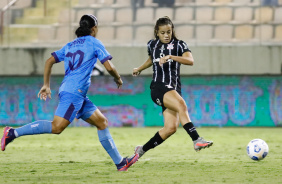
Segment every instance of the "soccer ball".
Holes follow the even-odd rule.
[[[260,139],[252,139],[247,146],[247,153],[249,157],[253,160],[258,161],[264,159],[267,155],[269,151],[269,148],[267,144],[264,140]]]

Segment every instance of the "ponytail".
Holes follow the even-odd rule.
[[[80,25],[75,32],[76,36],[79,37],[90,35],[92,31],[91,28],[97,25],[98,25],[98,23],[97,18],[93,15],[83,15],[81,18],[79,23]]]

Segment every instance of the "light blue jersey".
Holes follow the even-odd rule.
[[[56,134],[63,131],[68,122],[56,119],[57,116],[63,118],[71,123],[75,118],[79,119],[80,118],[89,123],[92,124],[95,119],[103,119],[104,117],[94,104],[90,101],[86,95],[91,82],[91,74],[98,58],[103,65],[108,60],[112,60],[112,56],[107,51],[102,43],[97,39],[89,35],[87,36],[80,37],[67,44],[61,49],[52,53],[52,55],[55,59],[56,63],[64,61],[65,75],[59,90],[59,103],[55,113],[54,121],[41,120],[33,122],[21,127],[14,129],[10,127],[6,127],[4,130],[4,134],[1,140],[1,150],[4,151],[6,146],[16,138],[21,136],[50,133]],[[134,163],[138,160],[139,156],[136,154],[130,158],[124,158],[120,155],[112,137],[105,123],[106,128],[97,127],[99,140],[102,145],[116,165],[118,171],[125,171]],[[92,28],[97,28],[98,22],[97,18],[94,15],[88,14],[82,16],[79,22],[80,27],[76,31],[76,35],[86,34],[86,30],[93,32]]]
[[[61,49],[52,53],[57,63],[63,61],[64,61],[65,75],[59,90],[59,93],[63,91],[85,97],[87,93],[89,87],[91,83],[91,74],[94,67],[98,58],[102,64],[108,60],[112,60],[112,57],[101,42],[97,39],[89,35],[90,36],[86,36],[80,37],[67,44]]]

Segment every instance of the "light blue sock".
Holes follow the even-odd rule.
[[[98,134],[99,140],[104,148],[110,156],[114,162],[115,164],[119,164],[122,160],[123,158],[119,153],[117,148],[116,147],[112,137],[110,133],[108,128],[107,128],[103,130],[98,130]]]
[[[49,134],[52,133],[52,123],[51,121],[43,120],[38,120],[40,121],[36,121],[23,126],[16,129],[15,130],[15,136],[18,137],[26,135],[44,134],[49,133]]]

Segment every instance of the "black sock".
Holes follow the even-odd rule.
[[[155,136],[151,138],[143,147],[143,151],[145,151],[145,152],[159,145],[164,141],[159,134],[159,132],[158,132],[154,135]]]
[[[15,129],[10,129],[9,134],[8,132],[8,136],[11,138],[9,139],[15,139],[16,138],[15,133]]]
[[[186,124],[183,126],[183,127],[190,136],[194,142],[196,140],[200,137],[199,136],[197,132],[196,129],[193,124],[194,123],[190,122]]]

